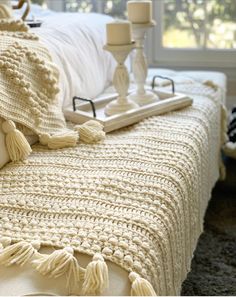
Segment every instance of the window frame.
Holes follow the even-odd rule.
[[[236,49],[230,49],[226,50],[222,49],[213,49],[197,48],[195,49],[167,48],[162,45],[163,27],[164,5],[164,0],[159,0],[157,1],[153,1],[153,12],[154,18],[157,22],[157,26],[153,29],[147,41],[148,45],[153,50],[148,52],[149,57],[151,65],[167,66],[178,67],[193,67],[200,68],[198,67],[222,68],[236,68]]]

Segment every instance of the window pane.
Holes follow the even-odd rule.
[[[236,0],[226,0],[222,1],[216,0],[212,0],[207,3],[208,22],[206,27],[207,41],[207,48],[230,49],[236,49]]]
[[[204,43],[204,24],[205,16],[204,1],[202,0],[197,1],[187,0],[164,0],[164,26],[163,43],[164,47],[175,48],[199,48],[203,47]]]
[[[164,21],[163,44],[164,47],[173,48],[210,48],[214,49],[218,48],[225,49],[231,49],[236,48],[236,0],[164,0]]]
[[[36,4],[44,6],[46,5],[46,0],[32,0],[30,1],[34,4]]]
[[[65,3],[65,10],[67,11],[92,12],[98,12],[108,14],[116,18],[123,18],[123,19],[127,17],[126,6],[126,2],[129,0],[77,0],[66,0]]]

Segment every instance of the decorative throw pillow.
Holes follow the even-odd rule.
[[[97,123],[96,130],[93,125],[83,129],[83,133],[78,129],[72,130],[67,128],[66,122],[63,114],[58,94],[60,90],[58,86],[59,76],[59,72],[56,66],[53,62],[49,52],[39,41],[38,36],[30,32],[28,27],[20,20],[8,19],[2,18],[0,21],[0,35],[1,39],[0,46],[0,117],[4,119],[1,123],[1,137],[2,143],[5,143],[10,160],[17,161],[27,158],[31,152],[31,148],[25,136],[37,135],[41,144],[47,146],[51,149],[56,149],[75,146],[79,138],[79,133],[81,133],[81,140],[87,141],[98,141],[96,134],[100,134],[99,139],[104,135],[99,131],[103,129]],[[3,148],[4,163],[9,160],[6,153],[5,148]],[[2,133],[2,131],[5,135],[5,142]]]
[[[24,159],[31,153],[31,149],[26,139],[21,131],[16,126],[20,124],[23,127],[29,129],[39,136],[41,144],[46,145],[50,148],[59,148],[75,146],[78,139],[78,132],[67,129],[65,119],[60,105],[59,107],[58,94],[59,90],[58,85],[59,73],[48,51],[39,41],[37,36],[29,31],[29,28],[21,20],[5,19],[0,19],[0,28],[1,40],[5,41],[0,43],[0,117],[6,120],[0,125],[5,135],[5,141],[10,158],[13,162]]]

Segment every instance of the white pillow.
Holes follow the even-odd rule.
[[[86,98],[94,98],[100,94],[111,83],[116,62],[110,54],[102,48],[106,42],[106,23],[110,22],[113,20],[110,16],[92,13],[87,14],[83,13],[57,13],[42,19],[44,20],[41,28],[36,29],[36,33],[38,34],[41,40],[49,50],[55,62],[59,68],[60,74],[61,100],[64,108],[71,107],[73,96],[80,96]]]

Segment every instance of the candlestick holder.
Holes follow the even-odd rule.
[[[147,63],[147,59],[144,52],[144,43],[147,30],[152,27],[156,25],[155,21],[151,21],[150,23],[144,24],[140,24],[132,23],[133,38],[136,44],[136,51],[133,62],[133,70],[134,78],[137,88],[134,93],[130,94],[128,98],[134,101],[140,105],[145,105],[159,100],[159,97],[157,95],[150,91],[145,90],[145,84],[147,76],[148,67]]]
[[[104,45],[104,49],[110,52],[114,57],[118,64],[115,71],[113,79],[113,84],[118,94],[118,99],[114,100],[107,105],[105,109],[105,113],[110,116],[116,114],[122,113],[135,108],[139,108],[138,104],[133,101],[128,99],[127,96],[130,81],[129,78],[129,74],[126,67],[124,63],[128,55],[133,48],[135,48],[135,42],[127,45]]]

